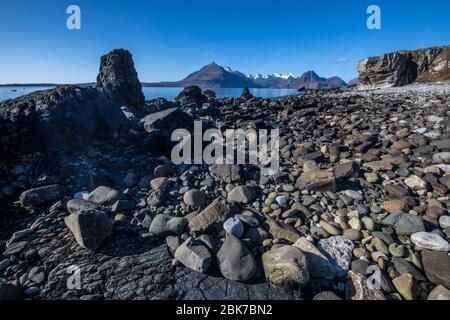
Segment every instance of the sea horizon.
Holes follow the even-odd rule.
[[[4,101],[9,99],[13,99],[38,91],[51,89],[61,85],[40,85],[32,86],[16,85],[14,86],[0,86],[0,101]],[[174,100],[177,95],[183,90],[183,87],[144,87],[143,85],[142,90],[144,94],[145,100],[151,100],[159,98],[163,98],[167,100]],[[263,88],[249,88],[251,93],[255,96],[263,98],[277,98],[292,95],[299,95],[298,91],[295,89],[285,89]],[[211,90],[215,92],[217,98],[223,98],[228,97],[237,98],[241,96],[243,88],[215,88],[201,87],[202,90]]]

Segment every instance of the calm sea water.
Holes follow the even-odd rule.
[[[173,87],[162,88],[152,87],[144,87],[143,90],[145,97],[148,100],[161,97],[169,100],[173,100],[183,88]],[[17,97],[39,90],[45,90],[53,87],[39,87],[0,87],[0,101],[17,98]],[[265,98],[271,98],[297,94],[296,89],[269,89],[251,88],[250,91],[255,96]],[[242,88],[215,88],[213,90],[218,98],[229,97],[239,97],[242,92]]]

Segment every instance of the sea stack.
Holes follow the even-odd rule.
[[[129,51],[122,49],[116,49],[101,57],[100,69],[98,75],[96,88],[105,95],[113,103],[120,106],[126,106],[134,113],[138,115],[142,115],[145,98],[143,93],[141,84],[134,66],[132,55]]]
[[[242,92],[241,97],[241,99],[247,100],[253,98],[253,96],[250,92],[249,88],[247,87],[245,87]]]

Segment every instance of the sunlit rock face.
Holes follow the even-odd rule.
[[[380,56],[367,58],[358,63],[358,69],[360,82],[362,86],[385,87],[401,86],[413,83],[430,83],[450,80],[450,45],[443,47],[435,47],[410,51],[398,51]]]

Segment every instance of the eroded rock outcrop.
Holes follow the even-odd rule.
[[[135,69],[131,53],[129,51],[122,49],[116,49],[101,57],[101,61],[99,73],[97,79],[97,84],[96,88],[101,92],[104,93],[111,102],[120,106],[126,106],[134,113],[140,115],[144,112],[145,98],[142,91],[142,87]]]
[[[126,119],[120,108],[112,104],[93,88],[85,88],[77,86],[61,86],[54,89],[40,91],[11,100],[0,102],[0,135],[2,139],[2,152],[9,153],[13,150],[23,150],[28,152],[37,149],[68,150],[75,146],[90,144],[99,138],[112,138],[118,134],[121,129],[126,123]]]
[[[371,57],[363,60],[358,63],[358,69],[360,82],[364,86],[371,86],[384,87],[401,86],[417,82],[420,83],[426,83],[450,80],[450,46],[434,47],[423,49],[408,51],[398,51],[377,57]]]
[[[202,90],[197,86],[191,86],[184,88],[182,92],[181,91],[175,99],[175,101],[179,102],[181,106],[186,106],[192,104],[196,104],[194,105],[200,106],[208,100],[206,96],[202,94]]]

